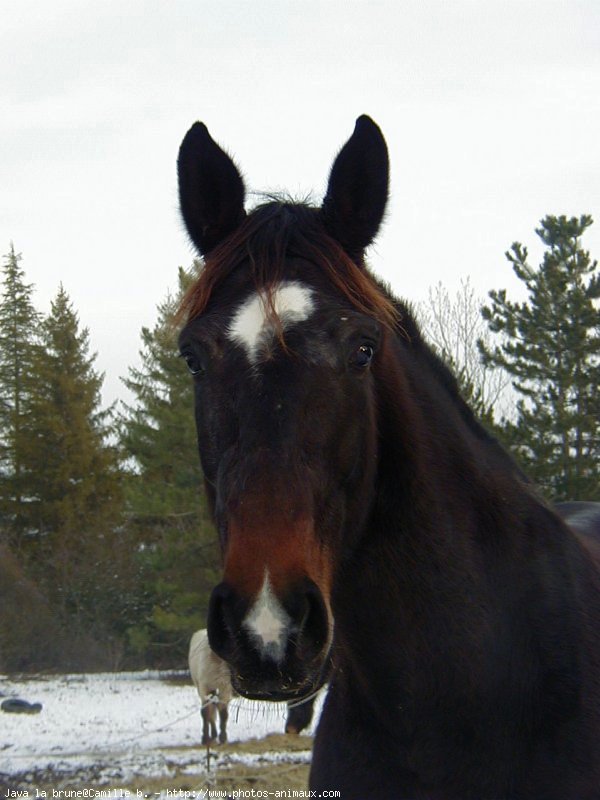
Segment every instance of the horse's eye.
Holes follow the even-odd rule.
[[[354,353],[352,359],[352,364],[359,368],[365,368],[369,366],[374,355],[374,350],[372,346],[368,344],[362,344]]]
[[[200,375],[204,372],[204,368],[197,357],[190,353],[183,353],[181,354],[187,365],[189,372],[194,376]]]

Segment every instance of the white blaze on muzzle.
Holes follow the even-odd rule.
[[[247,614],[242,624],[250,636],[251,641],[262,657],[271,659],[277,663],[281,662],[284,657],[292,620],[273,592],[270,583],[267,569],[265,575],[262,587],[253,605]]]

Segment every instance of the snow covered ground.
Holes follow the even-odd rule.
[[[4,784],[34,789],[51,775],[54,785],[105,785],[113,787],[129,784],[139,775],[167,776],[174,771],[198,770],[205,757],[205,749],[200,747],[201,729],[200,703],[194,688],[189,683],[166,681],[158,672],[146,672],[56,676],[16,681],[0,676],[0,698],[17,697],[43,706],[42,711],[34,715],[0,712],[0,787]],[[282,704],[263,704],[237,698],[231,703],[228,732],[230,742],[259,738],[271,733],[283,733],[287,708]],[[264,761],[290,758],[290,753],[264,753],[261,757]],[[212,768],[233,757],[231,753],[222,756],[216,747]],[[295,761],[309,760],[310,753],[294,753]],[[251,758],[240,753],[238,759]]]

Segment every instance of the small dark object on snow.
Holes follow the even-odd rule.
[[[0,708],[4,711],[10,713],[15,713],[38,714],[42,709],[42,703],[32,703],[16,698],[9,698],[1,703]]]

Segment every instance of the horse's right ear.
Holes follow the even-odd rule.
[[[361,256],[365,248],[373,241],[382,221],[388,197],[389,165],[387,146],[379,128],[368,116],[364,115],[357,119],[353,134],[340,151],[331,169],[327,190],[322,207],[323,220],[328,231],[352,257]]]
[[[207,254],[238,226],[245,215],[244,206],[245,189],[243,181],[233,161],[214,141],[203,123],[196,122],[187,133],[180,147],[178,159],[178,173],[180,208],[188,234],[202,255]]]

